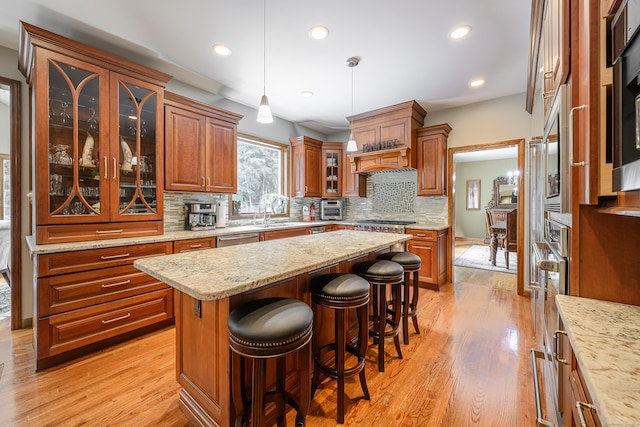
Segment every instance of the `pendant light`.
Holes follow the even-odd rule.
[[[266,0],[263,0],[263,95],[259,107],[257,117],[257,122],[262,123],[272,123],[273,119],[268,99],[266,95]]]
[[[353,56],[347,59],[347,66],[351,68],[351,78],[352,76],[351,83],[351,116],[353,116],[354,96],[354,73],[353,69],[359,64],[361,58]],[[346,150],[348,152],[357,152],[358,150],[357,144],[353,135],[353,131],[351,131],[347,145]]]

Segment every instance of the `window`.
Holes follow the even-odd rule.
[[[289,171],[289,158],[290,146],[271,141],[261,140],[245,136],[239,136],[237,147],[237,193],[231,196],[231,218],[237,219],[251,217],[266,210],[273,216],[289,216],[289,187],[288,183]]]

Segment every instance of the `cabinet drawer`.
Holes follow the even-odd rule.
[[[38,279],[38,318],[111,301],[161,289],[167,288],[167,285],[131,266],[116,267],[62,275]]]
[[[310,228],[303,227],[305,228],[288,229],[268,231],[264,232],[264,240],[266,241],[284,238],[306,235],[310,234]]]
[[[137,221],[133,222],[106,223],[96,224],[77,224],[42,226],[38,226],[36,236],[37,244],[46,244],[83,241],[100,240],[119,238],[127,238],[163,234],[164,228],[162,221]]]
[[[145,257],[168,254],[172,253],[172,242],[161,242],[141,245],[133,245],[69,252],[39,255],[38,260],[38,276],[42,277],[97,269],[125,265],[132,265],[136,259]]]
[[[173,316],[173,290],[170,288],[99,305],[52,316],[38,320],[38,359],[55,355],[79,348],[84,346],[169,319]]]
[[[412,240],[432,241],[436,241],[438,237],[438,232],[433,230],[428,230],[412,229],[408,228],[404,230],[406,234],[412,234],[413,236]]]
[[[207,238],[194,239],[175,241],[173,244],[173,252],[175,253],[186,252],[211,248],[215,248],[215,237],[211,237]]]

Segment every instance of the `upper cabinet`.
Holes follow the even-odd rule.
[[[446,195],[447,191],[446,162],[447,138],[452,128],[447,124],[442,124],[418,129],[415,147],[416,151],[417,171],[417,192],[418,196],[433,196]]]
[[[322,197],[324,184],[321,180],[322,178],[321,168],[323,163],[322,152],[322,141],[306,136],[298,136],[300,137],[290,138],[292,149],[292,176],[294,197]]]
[[[165,97],[165,137],[166,141],[165,184],[167,190],[195,192],[228,193],[235,193],[237,189],[237,125],[242,116],[208,106],[172,93],[166,92]]]
[[[322,193],[322,197],[329,198],[342,197],[343,193],[343,181],[342,177],[343,163],[343,142],[324,142],[322,145],[322,180],[323,186]]]
[[[164,87],[170,76],[146,68],[22,22],[18,66],[32,88],[32,126],[34,134],[35,169],[35,205],[37,226],[36,239],[38,244],[110,238],[163,233],[163,116],[162,111]]]
[[[540,53],[542,64],[542,86],[544,117],[546,122],[556,94],[561,84],[566,82],[570,70],[569,49],[570,37],[569,0],[545,0],[542,26],[541,43],[542,49]]]

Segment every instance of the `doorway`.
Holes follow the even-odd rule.
[[[21,232],[20,167],[21,157],[21,86],[19,81],[0,77],[0,109],[2,116],[0,130],[0,164],[1,168],[0,173],[1,196],[0,211],[0,236],[3,247],[9,246],[9,251],[0,258],[0,271],[5,282],[9,283],[11,330],[22,328],[22,295],[21,266],[21,249],[22,245]]]
[[[450,196],[448,200],[448,206],[450,233],[449,241],[450,247],[450,255],[448,265],[448,275],[453,283],[454,279],[454,261],[459,253],[456,253],[456,237],[464,237],[466,233],[462,227],[456,227],[457,217],[462,216],[477,217],[477,223],[471,222],[472,227],[479,228],[475,231],[467,230],[467,234],[474,235],[472,239],[465,239],[465,247],[477,242],[479,246],[487,243],[485,212],[485,208],[494,190],[494,179],[499,176],[507,174],[507,170],[494,170],[489,178],[472,177],[470,173],[463,174],[461,179],[456,178],[456,159],[463,156],[469,156],[473,153],[480,154],[489,159],[492,152],[497,153],[513,147],[516,153],[513,162],[517,170],[521,172],[517,194],[513,199],[513,207],[517,208],[517,236],[523,236],[524,224],[524,217],[523,213],[525,196],[524,177],[525,164],[524,159],[524,139],[517,139],[485,144],[461,147],[449,148],[448,153],[448,184],[450,189]],[[522,262],[518,262],[516,268],[517,294],[524,295],[524,271]],[[518,238],[515,251],[520,259],[523,259],[524,238]],[[462,197],[455,197],[456,192],[463,192]]]

